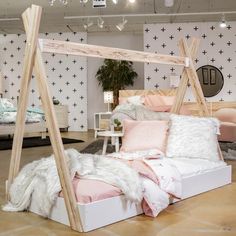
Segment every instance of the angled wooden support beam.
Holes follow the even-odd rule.
[[[39,39],[40,48],[42,52],[52,53],[65,54],[85,56],[93,57],[104,58],[119,60],[123,60],[143,62],[155,63],[175,65],[188,66],[188,58],[184,57],[167,55],[137,51],[124,49],[107,47],[94,45],[76,43],[72,42],[67,42],[55,40],[45,39]]]
[[[36,50],[35,61],[35,65],[34,70],[36,77],[43,108],[45,114],[47,125],[52,146],[55,160],[62,189],[64,199],[67,210],[68,216],[70,223],[72,229],[81,232],[83,232],[80,216],[75,197],[75,194],[73,190],[71,179],[68,168],[66,160],[67,159],[65,154],[61,136],[58,125],[55,112],[47,82],[47,79],[43,61],[40,49],[37,46]],[[29,26],[30,26],[31,18],[30,12],[25,12],[27,13],[22,16],[25,29],[27,35],[30,35],[31,33]]]
[[[34,62],[35,56],[35,52],[38,40],[38,32],[40,23],[41,15],[41,7],[36,6],[32,4],[32,7],[27,9],[23,14],[26,14],[26,11],[30,16],[31,20],[29,24],[29,30],[30,34],[27,35],[26,46],[25,50],[23,68],[22,79],[20,88],[20,92],[19,101],[17,109],[17,114],[15,130],[13,142],[13,146],[11,156],[10,166],[8,180],[7,192],[7,196],[9,199],[9,187],[12,183],[14,179],[17,175],[19,171],[20,161],[22,149],[22,145],[25,126],[25,121],[29,91],[30,80],[31,80]]]
[[[175,113],[178,114],[180,110],[183,103],[184,97],[186,93],[187,87],[189,80],[187,73],[185,69],[184,68],[182,74],[181,78],[177,91],[174,104],[171,109],[171,113]],[[189,48],[192,60],[193,60],[196,58],[198,49],[199,48],[200,40],[195,38],[194,37],[191,41],[191,43]],[[180,55],[183,56],[185,55],[184,49],[182,44],[178,44]]]
[[[193,61],[191,57],[191,54],[186,41],[185,39],[181,39],[179,42],[180,47],[184,48],[183,49],[184,55],[189,58],[189,67],[185,67],[184,69],[189,79],[189,80],[192,90],[193,93],[197,102],[200,112],[202,109],[202,115],[207,116],[209,116],[209,112],[207,106],[201,86],[199,80]]]

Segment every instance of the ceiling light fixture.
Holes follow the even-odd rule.
[[[59,3],[60,1],[63,5],[67,5],[68,3],[68,1],[66,0],[59,0]],[[50,7],[51,6],[53,6],[55,1],[57,0],[49,0]]]
[[[97,24],[99,28],[103,28],[104,26],[104,21],[100,16],[97,20]]]
[[[222,14],[222,16],[221,21],[219,25],[221,28],[224,28],[228,25],[226,23],[224,14]]]
[[[83,25],[85,30],[86,30],[93,25],[93,21],[92,21],[88,18],[86,23]]]
[[[174,0],[166,0],[164,1],[165,7],[172,7],[174,4]]]
[[[120,31],[122,31],[124,29],[125,25],[128,21],[123,17],[123,18],[122,22],[116,25],[116,28]]]
[[[13,17],[15,18],[0,18],[0,21],[19,21],[20,19],[21,18],[17,18]]]
[[[136,1],[134,0],[129,0],[130,3],[134,3]]]
[[[116,4],[118,3],[118,0],[112,0],[113,3]]]

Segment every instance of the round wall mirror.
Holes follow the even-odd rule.
[[[204,96],[207,97],[211,97],[216,95],[220,92],[222,88],[224,83],[224,79],[222,74],[220,70],[217,68],[211,65],[206,65],[201,67],[200,66],[197,70],[197,73],[200,81]]]

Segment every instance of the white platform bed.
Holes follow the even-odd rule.
[[[84,232],[86,232],[111,224],[143,213],[141,205],[137,205],[129,202],[125,199],[124,195],[114,197],[110,198],[85,204],[78,203],[78,207],[80,211],[82,224]],[[183,177],[182,182],[182,200],[199,194],[213,189],[218,188],[231,183],[231,166],[227,165],[226,166],[218,167],[210,170],[206,170],[200,173],[185,177]],[[69,222],[65,205],[63,197],[58,197],[56,202],[49,217],[51,219],[66,225],[69,225]],[[32,196],[31,207],[30,205],[29,211],[33,212],[40,215],[40,212],[37,208],[36,201],[34,200],[34,196]],[[174,202],[178,202],[175,199]]]
[[[42,138],[44,138],[46,135],[46,126],[45,122],[40,122],[36,123],[26,123],[25,126],[25,133],[29,133],[36,132],[41,133]],[[15,124],[0,124],[0,136],[3,135],[13,135],[15,131]]]

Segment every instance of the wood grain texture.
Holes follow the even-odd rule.
[[[168,89],[166,90],[162,89],[158,89],[156,90],[120,90],[119,93],[119,97],[123,98],[133,96],[140,95],[144,96],[145,95],[153,95],[170,96],[176,96],[177,90],[175,89]]]
[[[67,157],[66,157],[58,124],[54,107],[49,89],[47,82],[47,78],[42,57],[41,52],[37,46],[36,52],[35,67],[35,73],[40,94],[42,103],[43,110],[44,110],[50,139],[52,146],[55,160],[61,185],[69,220],[72,229],[81,232],[83,231],[80,217],[79,212],[77,208],[75,196],[72,185],[71,179],[67,165],[66,161]],[[23,18],[24,25],[27,35],[31,33],[29,29],[31,18],[30,14],[27,12],[28,14],[24,15]]]
[[[29,87],[32,74],[35,56],[35,51],[37,43],[38,35],[38,31],[40,23],[42,8],[37,6],[33,5],[32,4],[32,8],[26,10],[22,15],[23,17],[26,13],[30,14],[31,20],[29,26],[29,30],[30,34],[27,35],[26,47],[25,49],[22,78],[21,82],[19,100],[17,111],[16,125],[14,137],[13,142],[13,147],[11,157],[8,181],[7,193],[7,197],[9,197],[9,187],[19,172],[20,160],[22,149],[22,145],[25,126],[25,121],[27,105],[30,87]]]
[[[175,101],[171,109],[171,113],[175,113],[178,114],[182,105],[184,98],[184,97],[186,93],[187,87],[189,80],[189,79],[186,71],[184,67],[182,74],[178,89],[177,88],[177,93]],[[199,48],[200,40],[195,38],[194,37],[191,41],[190,48],[189,48],[191,56],[193,60],[196,58],[198,49]],[[182,44],[178,44],[180,55],[183,56],[185,55],[184,49]]]
[[[155,63],[175,65],[185,66],[185,57],[167,55],[137,51],[124,49],[107,47],[94,45],[84,44],[54,40],[46,39],[40,39],[39,42],[42,52],[54,53],[65,54],[85,56],[111,59],[122,60]]]
[[[189,79],[190,84],[197,103],[199,106],[199,111],[201,111],[201,114],[199,115],[209,116],[209,112],[207,108],[206,103],[199,80],[193,61],[191,57],[191,54],[186,41],[185,39],[181,39],[179,42],[180,47],[184,48],[183,49],[184,55],[188,57],[190,66],[187,68],[186,66],[184,69],[186,72]]]

